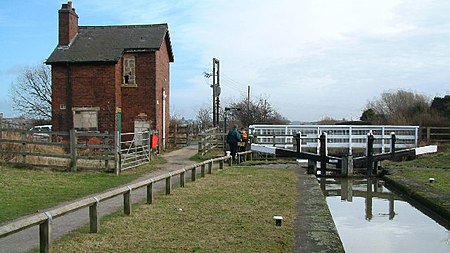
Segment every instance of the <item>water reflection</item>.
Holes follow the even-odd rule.
[[[327,202],[344,245],[346,252],[441,252],[450,253],[450,231],[422,213],[397,195],[386,188],[383,181],[376,179],[331,179],[321,178],[320,183],[322,190],[327,198]]]

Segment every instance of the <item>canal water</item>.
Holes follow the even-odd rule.
[[[423,213],[386,187],[383,181],[372,179],[329,179],[321,178],[319,181],[326,197],[327,202],[345,249],[346,253],[383,252],[417,252],[450,253],[450,237],[449,224],[441,221],[437,218],[433,219]]]

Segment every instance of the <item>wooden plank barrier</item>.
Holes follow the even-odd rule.
[[[196,176],[196,169],[201,166],[204,172],[205,165],[208,164],[208,174],[211,170],[214,162],[219,163],[219,169],[223,169],[223,164],[227,161],[232,159],[230,155],[213,159],[182,168],[178,170],[125,186],[114,189],[100,194],[94,197],[85,198],[57,208],[42,213],[38,213],[25,218],[21,218],[8,223],[0,227],[0,238],[6,237],[10,235],[34,226],[39,225],[39,234],[40,252],[51,252],[52,244],[51,234],[52,220],[56,218],[86,207],[89,207],[89,221],[90,233],[98,233],[100,228],[99,209],[100,203],[108,199],[118,196],[123,195],[124,214],[128,215],[132,215],[132,203],[131,198],[133,191],[146,186],[147,194],[147,204],[153,204],[153,184],[157,182],[165,180],[166,187],[165,192],[167,195],[171,194],[172,188],[172,177],[180,174],[180,186],[184,188],[185,180],[185,175],[186,171],[191,171],[192,175],[191,179],[195,182]]]

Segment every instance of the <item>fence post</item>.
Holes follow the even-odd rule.
[[[169,172],[169,176],[166,179],[166,195],[170,195],[171,193],[171,187],[172,187],[171,183],[171,179],[172,177],[170,173]]]
[[[191,171],[191,180],[192,182],[196,181],[196,167],[193,167]]]
[[[120,145],[121,140],[119,131],[115,131],[114,144],[114,148],[115,166],[115,174],[119,176],[121,164]]]
[[[219,161],[219,169],[221,169],[221,171],[224,167],[224,160],[223,159]]]
[[[108,148],[104,147],[103,146],[103,150],[105,162],[105,171],[107,171],[109,166],[109,155]],[[105,134],[108,133],[108,135],[105,135],[103,138],[103,143],[101,144],[106,145],[108,144],[108,140],[109,134],[108,132],[105,132]]]
[[[326,176],[326,167],[327,145],[327,136],[326,132],[322,132],[319,139],[320,139],[320,154],[321,158],[320,162],[321,168],[320,167],[321,172],[321,176]]]
[[[147,186],[147,204],[152,204],[153,202],[153,182],[150,182]]]
[[[71,163],[71,170],[72,172],[76,172],[77,170],[77,138],[76,133],[74,129],[73,129],[71,130],[70,131],[70,145]]]
[[[212,159],[208,164],[208,172],[207,170],[208,174],[212,174],[212,170],[213,162]]]
[[[431,129],[430,127],[426,127],[426,140],[427,144],[429,144],[431,139]]]
[[[127,215],[131,215],[132,210],[131,199],[131,189],[128,185],[128,188],[129,190],[123,194],[124,200],[124,214]]]
[[[184,171],[180,173],[180,187],[184,187],[185,185],[185,171]]]
[[[201,177],[205,177],[205,164],[202,164],[201,167]]]
[[[51,215],[47,212],[44,213],[48,216],[48,217],[49,218],[39,225],[39,234],[40,248],[40,252],[43,253],[47,253],[51,252],[51,227],[52,219]]]
[[[21,148],[22,154],[22,163],[25,164],[26,162],[26,135],[25,130],[22,130],[21,133],[22,149]]]
[[[301,132],[299,131],[296,135],[296,139],[295,137],[296,143],[296,149],[297,153],[300,153],[301,151]]]
[[[203,139],[202,137],[198,143],[198,154],[202,155],[203,153],[202,154],[203,150],[203,145],[202,141],[203,143]]]
[[[273,147],[277,146],[276,145],[276,135],[273,135]]]
[[[177,138],[178,130],[178,126],[179,125],[175,124],[174,129],[174,148],[177,148]]]
[[[98,207],[99,201],[95,196],[94,198],[96,202],[90,206],[89,207],[90,228],[90,233],[98,233],[99,226],[98,211]]]

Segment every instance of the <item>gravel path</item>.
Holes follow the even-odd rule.
[[[32,252],[35,248],[39,247],[39,226],[35,226],[4,238],[0,238],[0,253],[11,253]],[[134,181],[137,182],[172,171],[177,170],[185,166],[196,163],[188,159],[197,153],[197,147],[193,145],[174,151],[167,153],[161,156],[168,162],[158,166],[159,169],[140,178]],[[52,228],[51,235],[52,239],[56,239],[73,231],[80,228],[89,223],[89,208],[84,208],[55,219],[52,222]],[[105,201],[99,204],[99,214],[102,217],[123,209],[123,196],[119,196]],[[141,201],[146,198],[146,188],[145,187],[132,192],[132,199],[133,203]],[[155,190],[159,191],[163,189],[165,182],[161,181],[154,184]],[[185,178],[191,178],[187,174]]]

